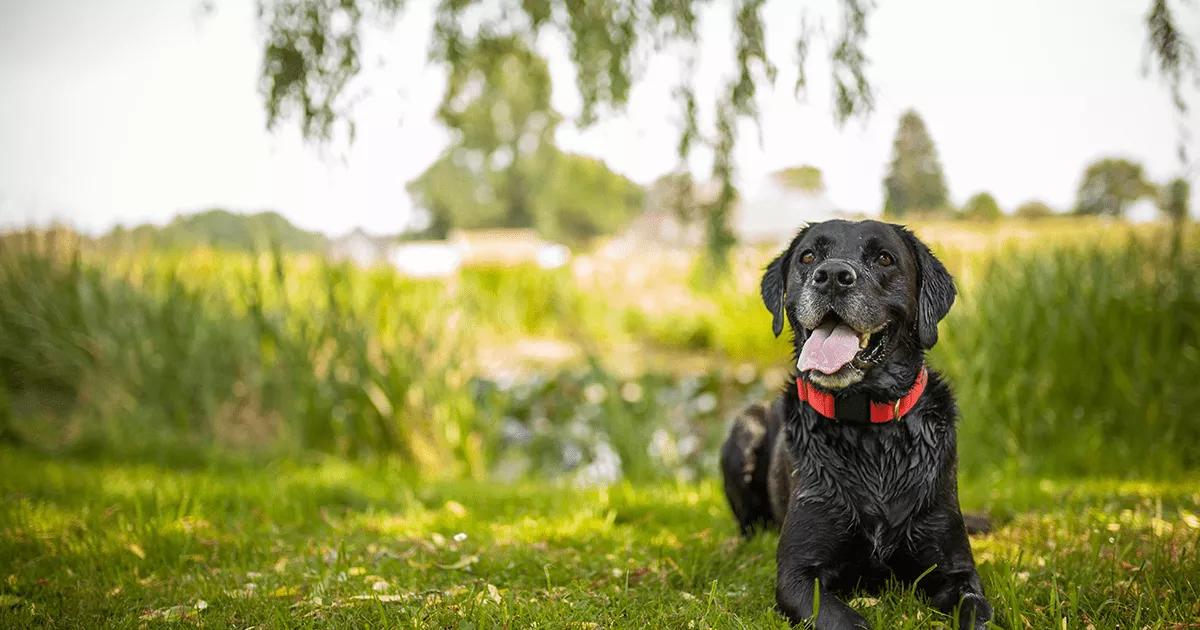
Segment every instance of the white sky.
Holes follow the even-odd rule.
[[[403,187],[440,153],[448,136],[431,117],[444,84],[441,70],[426,66],[431,0],[410,0],[406,16],[392,28],[367,34],[366,74],[356,83],[358,139],[351,147],[321,150],[300,141],[295,123],[267,133],[258,85],[261,37],[253,0],[217,0],[215,14],[202,15],[198,0],[109,0],[105,2],[0,0],[0,227],[61,221],[95,233],[118,223],[165,222],[177,213],[217,206],[238,210],[276,209],[300,226],[336,235],[360,226],[377,233],[398,231],[408,222],[411,206]],[[750,197],[768,171],[807,162],[823,168],[832,201],[848,209],[877,212],[897,117],[910,106],[922,113],[937,145],[954,202],[988,189],[1006,209],[1034,197],[1060,208],[1070,206],[1084,165],[1097,157],[1116,154],[1142,161],[1156,181],[1178,174],[1176,117],[1157,78],[1141,76],[1146,56],[1142,19],[1149,0],[881,0],[869,24],[870,75],[877,92],[877,112],[838,131],[830,117],[826,41],[817,42],[810,57],[810,91],[806,105],[792,98],[794,37],[800,20],[792,2],[776,0],[768,5],[768,47],[781,70],[776,90],[761,98],[763,138],[748,124],[736,156],[740,183]],[[563,148],[603,158],[613,168],[644,184],[673,167],[679,119],[671,93],[680,72],[673,61],[662,57],[647,64],[628,109],[586,130],[563,125],[556,138]],[[717,0],[703,21],[705,47],[696,80],[704,108],[730,65],[729,6]],[[562,41],[548,36],[538,45],[551,58],[555,106],[570,117],[579,109]],[[1180,22],[1200,42],[1200,6],[1174,2]],[[1200,139],[1200,95],[1192,90],[1190,127]],[[832,0],[804,3],[828,14]],[[1200,186],[1193,184],[1193,211],[1200,205]],[[1191,141],[1191,154],[1200,156],[1200,142]],[[692,166],[707,171],[703,154]]]

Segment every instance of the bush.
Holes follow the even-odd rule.
[[[1049,217],[1054,215],[1054,210],[1044,203],[1036,200],[1033,200],[1023,203],[1015,209],[1015,215],[1019,218],[1034,220]]]
[[[1002,214],[1000,207],[992,195],[986,192],[980,192],[969,198],[962,208],[961,216],[966,219],[980,221],[991,221],[1001,218]]]
[[[1169,474],[1200,467],[1200,426],[1193,411],[1200,403],[1200,389],[1194,384],[1200,365],[1200,261],[1194,252],[1173,257],[1157,237],[1118,244],[1013,252],[995,257],[976,273],[947,320],[932,360],[954,383],[962,413],[960,437],[962,468],[977,474],[1009,467],[1036,474],[1099,474],[1117,477],[1145,474]]]
[[[0,386],[8,393],[9,427],[46,448],[95,450],[163,458],[200,457],[205,449],[270,450],[295,447],[350,456],[389,453],[402,457],[417,471],[433,474],[481,474],[483,440],[465,384],[469,367],[461,362],[467,332],[451,311],[441,284],[407,281],[387,271],[364,272],[309,260],[195,251],[189,254],[126,258],[85,254],[66,236],[7,237],[0,254]]]

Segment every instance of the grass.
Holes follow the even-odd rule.
[[[474,481],[419,483],[394,466],[325,459],[260,467],[229,464],[188,470],[140,464],[53,460],[6,448],[0,455],[0,627],[155,627],[173,622],[214,627],[328,627],[551,628],[640,627],[786,628],[773,610],[774,534],[739,541],[716,482],[622,485],[588,490],[552,485],[498,485]],[[963,480],[963,503],[970,509],[989,509],[998,523],[995,533],[972,540],[983,580],[1006,628],[1184,628],[1200,617],[1200,477],[1153,483],[1097,480]],[[948,627],[949,619],[931,610],[905,587],[894,586],[879,594],[859,594],[853,603],[879,628]]]
[[[569,269],[468,269],[449,281],[405,279],[385,269],[361,270],[304,256],[105,251],[58,234],[0,236],[0,627],[258,626],[543,627],[786,627],[773,610],[774,536],[739,541],[715,477],[715,449],[734,409],[770,396],[783,380],[788,342],[773,338],[756,290],[760,269],[774,251],[739,249],[733,274],[716,282],[699,277],[687,254],[647,251],[625,260],[583,255]],[[930,360],[952,379],[960,405],[961,492],[965,509],[991,512],[998,529],[972,541],[986,586],[1007,628],[1197,628],[1200,606],[1200,425],[1190,411],[1200,406],[1200,261],[1192,228],[1179,252],[1160,233],[1097,221],[917,226],[958,278],[961,294]],[[925,628],[948,624],[903,586],[854,602],[878,628]],[[527,347],[554,360],[523,357]]]
[[[313,450],[358,459],[390,454],[429,476],[487,478],[497,471],[570,471],[617,453],[623,477],[644,480],[693,475],[710,467],[654,460],[646,444],[697,437],[710,455],[725,421],[747,399],[725,386],[690,387],[689,379],[744,373],[765,392],[781,385],[789,351],[786,339],[774,339],[758,295],[759,272],[773,251],[739,249],[731,276],[714,283],[698,278],[690,256],[682,252],[646,252],[619,260],[585,254],[568,269],[470,268],[450,280],[412,280],[385,269],[362,270],[305,256],[249,255],[203,250],[188,253],[114,252],[43,234],[5,237],[0,245],[0,439],[60,453],[120,454],[143,459],[200,461],[226,450],[288,456]],[[1200,468],[1200,427],[1187,413],[1200,405],[1200,316],[1200,262],[1193,227],[1181,254],[1174,254],[1161,230],[1077,220],[918,227],[955,273],[962,292],[931,358],[959,391],[964,469],[976,475],[1002,468],[1023,475],[1170,477]],[[534,345],[569,348],[559,365],[522,366],[520,347]],[[533,437],[540,462],[514,462],[530,450],[512,435]],[[622,404],[618,392],[631,383],[646,394]],[[649,358],[661,352],[668,360],[652,370]],[[599,386],[601,403],[580,396]]]

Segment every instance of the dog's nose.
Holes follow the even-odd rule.
[[[819,265],[812,276],[812,283],[819,289],[827,291],[838,291],[851,287],[856,283],[857,275],[852,266],[843,261],[831,260]]]

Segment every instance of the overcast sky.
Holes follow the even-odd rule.
[[[216,0],[212,14],[199,11],[199,0],[0,1],[0,226],[62,221],[95,233],[118,223],[163,222],[179,213],[216,206],[239,210],[276,209],[299,225],[337,235],[359,226],[376,233],[395,232],[407,224],[412,206],[403,187],[443,150],[448,136],[431,117],[443,87],[443,72],[425,63],[430,27],[430,1],[412,0],[401,22],[367,34],[366,71],[355,87],[358,136],[353,146],[319,149],[300,141],[294,123],[268,133],[258,88],[261,31],[252,1]],[[852,121],[840,130],[831,122],[824,40],[811,55],[812,88],[806,102],[797,102],[792,93],[794,36],[800,20],[793,3],[814,7],[818,14],[836,5],[832,0],[798,3],[776,0],[768,5],[768,51],[781,67],[777,90],[762,97],[762,135],[747,123],[736,155],[739,183],[750,197],[769,171],[807,162],[823,169],[832,202],[844,208],[877,213],[898,115],[911,106],[922,114],[934,137],[955,203],[983,189],[992,192],[1006,209],[1034,197],[1061,208],[1071,205],[1082,168],[1096,157],[1119,154],[1142,162],[1158,181],[1178,173],[1176,118],[1162,84],[1141,74],[1146,57],[1143,17],[1149,0],[1013,0],[986,2],[959,0],[881,0],[869,23],[868,49],[878,108],[867,121]],[[662,57],[646,64],[627,110],[583,131],[565,123],[556,137],[562,148],[596,156],[638,182],[647,183],[674,166],[679,115],[670,94],[680,75],[674,60]],[[696,80],[705,106],[729,65],[729,6],[719,0],[703,15],[704,49]],[[547,36],[537,45],[550,58],[556,108],[570,117],[580,105],[561,40]],[[1178,2],[1173,6],[1195,42],[1200,40],[1200,6]],[[1192,89],[1191,129],[1200,137],[1200,95]],[[699,154],[692,167],[707,170],[706,157]],[[1193,183],[1193,212],[1200,206]]]

